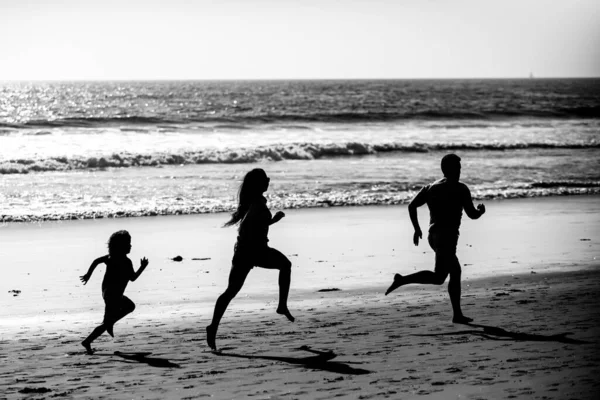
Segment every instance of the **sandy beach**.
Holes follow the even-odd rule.
[[[406,206],[390,206],[287,210],[285,219],[271,228],[270,244],[288,256],[293,264],[290,309],[297,319],[293,324],[275,313],[277,298],[277,272],[255,268],[223,319],[216,341],[221,353],[211,353],[205,343],[204,327],[209,323],[215,299],[226,285],[236,231],[220,227],[228,217],[223,214],[73,221],[36,224],[4,224],[0,229],[0,257],[3,272],[0,284],[0,398],[181,399],[209,398],[304,399],[348,398],[497,399],[595,399],[598,393],[600,314],[600,196],[571,196],[528,199],[486,201],[487,215],[475,222],[463,217],[458,254],[463,270],[463,311],[476,320],[470,325],[452,324],[446,286],[406,286],[387,296],[382,295],[396,272],[404,274],[433,267],[433,251],[424,243],[415,248]],[[137,305],[136,311],[115,326],[115,338],[104,335],[94,343],[97,353],[88,357],[79,343],[101,321],[103,310],[100,288],[103,268],[99,268],[86,287],[78,281],[94,258],[106,253],[108,235],[119,229],[128,229],[133,239],[131,257],[136,268],[144,255],[151,261],[147,271],[125,291]],[[418,211],[423,227],[429,218],[425,207]]]

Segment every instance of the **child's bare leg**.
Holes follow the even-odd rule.
[[[85,341],[84,341],[80,344],[86,349],[86,353],[89,355],[95,354],[94,353],[95,350],[91,348],[91,343],[89,343]]]
[[[105,324],[106,326],[106,330],[112,338],[114,335],[114,331],[113,333],[114,324],[127,315],[135,310],[135,305],[130,299],[123,295],[121,302],[119,312]]]
[[[91,334],[81,343],[84,348],[85,348],[87,353],[93,355],[94,351],[91,347],[91,343],[100,336],[106,331],[106,328],[104,324],[101,324],[93,330]]]

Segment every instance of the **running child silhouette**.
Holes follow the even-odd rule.
[[[88,282],[91,277],[93,272],[98,265],[103,263],[107,266],[102,285],[102,294],[105,304],[105,312],[103,322],[92,331],[92,332],[82,343],[88,354],[93,354],[94,350],[91,346],[92,342],[106,331],[114,338],[113,328],[114,324],[135,309],[135,305],[129,298],[123,295],[129,281],[134,281],[138,278],[148,265],[148,261],[145,257],[141,259],[141,265],[137,272],[133,270],[133,265],[131,261],[127,256],[131,249],[131,236],[127,231],[122,230],[114,233],[110,236],[108,243],[108,250],[109,254],[96,259],[92,263],[87,273],[80,278],[84,285]]]
[[[422,188],[408,206],[409,214],[414,230],[413,242],[417,246],[422,235],[417,216],[417,208],[427,203],[430,213],[430,220],[428,241],[435,254],[435,271],[422,271],[409,275],[395,274],[394,281],[385,293],[387,295],[399,287],[404,285],[412,283],[442,285],[450,275],[448,290],[453,310],[453,323],[467,323],[473,320],[463,315],[460,304],[461,288],[461,268],[456,253],[459,231],[463,208],[469,218],[477,219],[485,213],[485,206],[481,203],[475,209],[470,191],[464,183],[459,182],[461,170],[460,157],[454,154],[448,154],[442,158],[441,167],[444,177]]]
[[[276,312],[283,315],[293,322],[294,318],[288,309],[287,301],[289,292],[291,275],[291,263],[287,257],[279,251],[268,246],[268,236],[269,226],[280,220],[286,215],[279,210],[273,217],[267,206],[267,201],[263,195],[268,188],[270,180],[263,169],[253,169],[245,175],[238,194],[239,202],[236,211],[232,214],[231,219],[223,226],[230,226],[239,224],[237,241],[235,245],[227,290],[217,299],[211,324],[206,327],[208,345],[212,350],[216,350],[216,335],[220,321],[231,301],[241,289],[248,274],[254,266],[279,270],[279,302]]]

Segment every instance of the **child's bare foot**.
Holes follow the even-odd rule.
[[[114,333],[113,331],[114,325],[112,324],[106,326],[106,330],[109,335],[114,338]]]
[[[290,322],[294,322],[295,320],[295,319],[291,314],[287,307],[278,307],[276,311],[279,314],[286,316]]]
[[[385,293],[386,296],[393,291],[402,285],[401,280],[402,282],[402,275],[398,274],[395,274],[394,279],[394,281]]]
[[[459,315],[461,316],[454,316],[452,322],[455,323],[463,324],[467,324],[473,321],[473,319],[465,316],[463,315]]]
[[[95,354],[94,353],[95,350],[91,348],[91,344],[85,341],[84,341],[80,344],[86,349],[86,353],[89,355]]]
[[[213,328],[212,325],[210,325],[206,327],[207,337],[207,342],[210,348],[214,351],[216,351],[216,329]]]

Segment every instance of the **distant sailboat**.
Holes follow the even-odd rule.
[[[530,72],[529,77],[529,79],[534,79],[534,76],[532,72]]]

